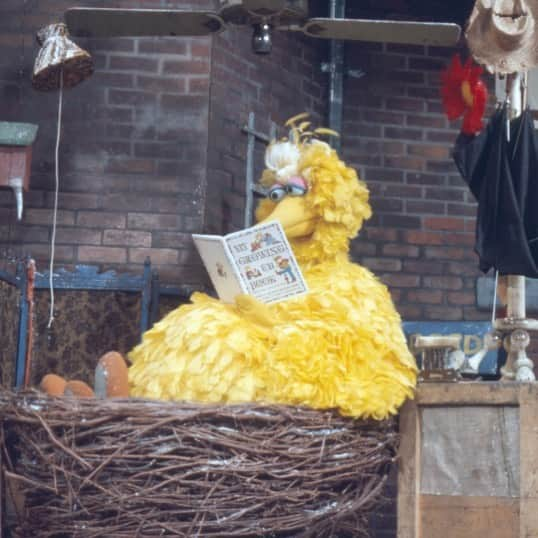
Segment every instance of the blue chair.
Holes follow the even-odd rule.
[[[153,282],[158,282],[157,274],[151,270],[151,263],[148,257],[145,262],[142,274],[118,273],[112,270],[100,272],[96,266],[82,265],[77,265],[72,272],[62,268],[53,272],[53,284],[54,290],[67,290],[102,291],[136,293],[141,293],[140,336],[149,329],[152,321],[151,316],[151,302],[159,299],[152,291]],[[18,264],[16,276],[0,271],[0,278],[19,289],[20,305],[15,374],[15,388],[23,388],[27,357],[29,317],[30,306],[27,299],[29,284],[27,267],[28,262]],[[35,272],[35,279],[33,285],[34,290],[49,290],[50,272]]]

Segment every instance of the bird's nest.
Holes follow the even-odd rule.
[[[335,412],[278,406],[252,405],[230,406],[183,404],[141,400],[81,400],[48,398],[36,392],[14,393],[0,391],[0,451],[4,492],[25,499],[14,512],[12,535],[23,537],[110,537],[183,536],[187,537],[306,536],[330,537],[367,536],[367,518],[379,501],[385,479],[396,452],[398,440],[393,421],[378,422],[362,421],[340,416]]]

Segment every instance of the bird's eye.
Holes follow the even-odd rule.
[[[277,202],[281,200],[286,194],[286,188],[282,185],[279,184],[272,186],[269,191],[268,196],[272,201]]]
[[[294,196],[302,196],[306,194],[307,190],[307,189],[301,186],[291,184],[287,184],[289,185],[286,185],[286,191],[289,195]]]

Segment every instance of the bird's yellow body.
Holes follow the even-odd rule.
[[[304,196],[275,201],[265,200],[258,209],[258,217],[267,220],[277,219],[281,221],[296,255],[309,288],[308,294],[269,305],[262,305],[249,296],[239,296],[234,304],[228,305],[200,293],[194,294],[190,304],[182,306],[169,314],[144,335],[143,342],[131,351],[129,377],[132,396],[206,402],[260,402],[305,405],[315,408],[337,408],[345,415],[381,419],[395,412],[407,397],[412,397],[416,381],[416,365],[407,347],[401,327],[401,321],[386,287],[368,270],[348,260],[349,239],[355,236],[364,218],[369,218],[368,191],[353,169],[347,167],[326,144],[311,142],[302,146],[296,168],[309,186]],[[262,180],[266,182],[286,182],[267,169]]]

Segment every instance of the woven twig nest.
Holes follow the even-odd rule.
[[[367,536],[367,517],[378,502],[388,469],[395,456],[398,438],[392,421],[380,422],[360,421],[343,417],[334,412],[277,406],[246,405],[238,406],[208,406],[136,400],[94,400],[52,399],[35,392],[18,393],[0,392],[0,439],[5,488],[19,490],[25,498],[23,510],[19,507],[13,526],[13,535],[23,537],[111,537],[182,536],[186,537],[307,536],[331,537]]]

